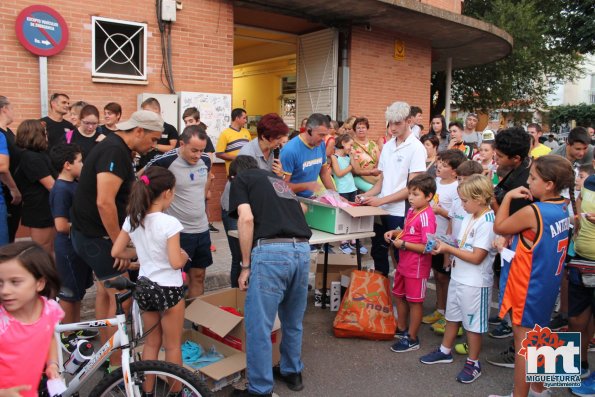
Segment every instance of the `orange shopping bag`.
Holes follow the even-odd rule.
[[[335,337],[357,337],[375,340],[392,340],[396,329],[396,322],[393,312],[388,278],[378,273],[354,270],[351,275],[351,281],[347,291],[342,301],[338,312],[333,324],[333,329]]]

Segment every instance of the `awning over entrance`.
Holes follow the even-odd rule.
[[[364,25],[387,30],[430,41],[432,48],[432,71],[445,70],[447,57],[453,57],[453,69],[461,68],[489,63],[503,58],[511,52],[513,40],[509,34],[493,25],[468,17],[427,5],[415,0],[335,0],[331,1],[319,0],[234,0],[235,6],[301,18],[317,24],[333,27]],[[257,22],[270,23],[271,19],[261,21],[251,21],[254,26],[263,26]]]

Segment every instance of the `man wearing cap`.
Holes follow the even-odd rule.
[[[476,113],[469,113],[466,118],[463,134],[463,142],[467,145],[471,147],[474,151],[478,149],[482,141],[481,133],[475,130],[478,122],[478,117]]]
[[[78,255],[93,269],[97,280],[105,281],[123,274],[129,266],[130,260],[114,259],[111,255],[111,248],[117,237],[126,216],[126,207],[131,186],[135,179],[132,163],[132,152],[147,153],[159,139],[163,130],[163,121],[159,115],[149,111],[142,110],[133,113],[129,120],[116,124],[118,130],[107,136],[87,157],[79,179],[79,184],[73,201],[71,234],[73,246]],[[99,282],[96,298],[96,318],[108,318],[115,316],[115,290],[107,290]],[[120,358],[112,356],[111,364]],[[106,331],[102,335],[104,341],[107,337]]]

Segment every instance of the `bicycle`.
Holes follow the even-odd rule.
[[[65,397],[77,396],[82,387],[110,356],[117,348],[122,350],[122,366],[102,379],[90,392],[89,397],[123,396],[130,397],[142,397],[145,392],[141,389],[147,376],[154,377],[154,385],[151,392],[153,397],[205,397],[211,395],[197,375],[182,366],[162,361],[135,361],[133,351],[142,339],[142,322],[137,317],[141,315],[137,310],[132,320],[133,335],[131,340],[127,334],[126,317],[122,304],[132,296],[135,284],[126,277],[104,282],[106,287],[126,291],[116,295],[116,318],[94,320],[68,324],[60,324],[56,326],[55,333],[58,343],[58,357],[60,372],[65,373],[64,361],[61,352],[60,333],[85,329],[94,329],[117,326],[117,331],[74,372],[72,379],[68,382],[66,391],[59,395]]]

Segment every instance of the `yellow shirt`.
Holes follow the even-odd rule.
[[[243,128],[239,131],[238,131],[230,127],[221,132],[216,145],[216,153],[224,153],[232,155],[235,159],[240,149],[252,139],[250,133],[247,129]],[[229,175],[229,168],[231,161],[225,160],[226,174]]]
[[[530,155],[533,159],[537,159],[539,157],[546,155],[550,153],[552,149],[540,143],[532,150],[531,149]]]

